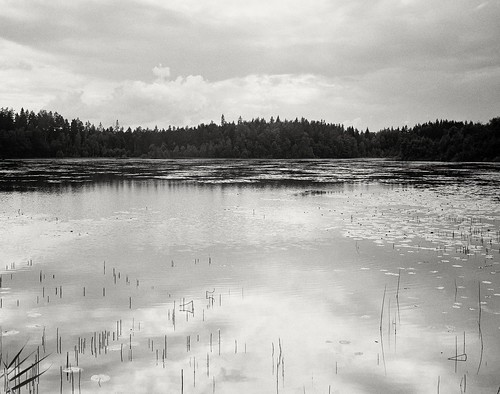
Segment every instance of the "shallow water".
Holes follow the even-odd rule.
[[[455,392],[490,393],[499,389],[500,351],[500,165],[492,164],[403,163],[377,160],[234,161],[220,160],[32,160],[0,162],[0,237],[2,358],[8,358],[26,343],[26,354],[39,347],[40,355],[50,354],[40,365],[46,372],[37,383],[39,392],[62,392],[171,393],[401,393]],[[72,366],[74,375],[60,371]]]

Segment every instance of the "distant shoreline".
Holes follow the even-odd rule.
[[[500,117],[490,120],[487,124],[442,120],[407,127],[384,129],[377,132],[363,131],[337,124],[299,119],[282,121],[278,118],[268,120],[256,118],[249,121],[225,122],[223,116],[220,124],[203,124],[193,127],[160,129],[124,128],[117,123],[114,127],[106,128],[83,122],[78,119],[68,120],[56,113],[41,111],[37,113],[21,110],[18,114],[9,109],[0,108],[0,159],[51,158],[129,158],[162,159],[202,158],[209,159],[327,159],[378,158],[407,161],[476,162],[500,162]]]
[[[262,162],[314,162],[336,161],[355,162],[373,162],[371,161],[402,163],[413,163],[435,165],[493,165],[495,166],[500,165],[500,161],[451,161],[429,160],[404,160],[396,158],[388,158],[378,157],[374,158],[368,157],[344,158],[293,158],[289,159],[277,158],[226,158],[222,157],[218,158],[200,157],[159,158],[137,157],[30,157],[28,158],[0,158],[0,162],[76,162],[80,161],[97,162],[101,161],[104,162],[111,161],[122,162],[145,162],[149,161],[154,162],[177,162],[201,161],[212,162],[216,161],[225,162]]]

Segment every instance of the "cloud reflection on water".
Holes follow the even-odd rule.
[[[492,390],[499,353],[497,314],[500,308],[497,274],[498,203],[492,197],[497,176],[483,192],[481,183],[490,165],[455,169],[452,165],[408,164],[372,161],[345,178],[357,161],[305,161],[296,163],[304,172],[290,171],[292,182],[279,181],[280,168],[291,164],[287,161],[264,166],[257,185],[241,187],[240,179],[252,179],[258,169],[247,168],[248,160],[232,164],[226,161],[152,162],[123,162],[127,173],[113,170],[113,161],[24,162],[26,167],[2,182],[9,184],[0,194],[3,207],[0,233],[7,242],[2,259],[16,263],[16,269],[2,271],[2,331],[20,331],[3,339],[4,346],[14,348],[27,338],[34,347],[46,326],[48,346],[54,349],[56,326],[61,332],[65,352],[82,336],[89,340],[93,332],[114,331],[118,320],[122,320],[123,336],[111,344],[108,354],[81,356],[86,390],[98,390],[90,378],[93,374],[104,373],[112,378],[102,388],[117,392],[164,392],[166,386],[180,392],[180,370],[185,371],[185,392],[210,392],[215,378],[217,393],[274,391],[277,380],[272,371],[281,341],[285,364],[285,385],[281,392],[327,392],[330,384],[333,392],[406,392],[425,393],[435,391],[440,376],[442,392],[457,390],[464,372],[475,392]],[[471,376],[479,361],[477,283],[482,283],[483,333],[486,347],[480,376]],[[468,362],[460,364],[457,375],[449,357],[455,354],[454,340],[466,331]],[[69,179],[87,177],[84,185],[65,183],[50,187],[51,168],[58,165],[69,172]],[[159,351],[165,334],[169,340],[169,353],[165,368],[148,346],[151,339]],[[117,345],[128,345],[132,334],[134,360],[121,363]],[[388,286],[383,321],[384,355],[382,359],[379,327],[383,287]],[[180,184],[154,180],[166,170],[183,173]],[[44,375],[45,388],[59,387],[57,366]],[[195,316],[178,311],[182,299],[194,302]],[[217,184],[226,172],[226,165],[234,175],[233,184]],[[45,167],[32,185],[29,165]],[[214,291],[214,305],[207,309],[206,291]],[[54,355],[50,363],[64,364],[66,354]],[[194,357],[198,363],[197,387],[193,388]],[[219,358],[216,340],[219,329],[222,337],[222,353]],[[398,279],[401,324],[395,305]],[[209,353],[211,375],[206,377],[205,363]],[[171,312],[176,301],[176,326],[174,330]],[[459,234],[471,231],[471,237],[459,240]],[[407,174],[422,173],[417,182]],[[191,351],[185,350],[188,335],[191,339]],[[210,332],[214,335],[212,353],[209,344]],[[112,271],[121,273],[115,284]],[[57,297],[61,285],[65,296]],[[457,181],[466,171],[464,183]],[[40,282],[40,271],[47,276]]]

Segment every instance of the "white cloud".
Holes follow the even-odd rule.
[[[168,79],[170,76],[170,68],[168,67],[164,67],[160,64],[159,66],[155,66],[153,69],[153,73],[158,79],[163,80]]]
[[[65,92],[69,89],[75,89],[81,86],[84,78],[76,76],[71,72],[62,68],[51,62],[50,57],[42,52],[0,39],[0,82],[0,105],[20,109],[21,107],[38,109],[44,106],[52,99]]]
[[[112,123],[116,120],[133,125],[191,124],[218,119],[223,112],[227,119],[277,116],[293,118],[301,116],[335,122],[347,121],[370,129],[444,117],[457,117],[485,121],[498,114],[498,65],[500,61],[500,3],[483,0],[444,0],[438,3],[430,0],[319,0],[312,3],[292,0],[284,7],[280,0],[235,1],[231,0],[171,0],[73,1],[35,2],[0,0],[0,100],[3,106],[55,109],[64,115]]]
[[[246,118],[275,116],[279,115],[292,117],[306,115],[307,107],[315,102],[320,103],[331,86],[325,79],[311,75],[255,75],[212,82],[198,75],[180,76],[174,79],[166,79],[170,75],[167,67],[153,67],[153,73],[160,77],[150,83],[142,81],[127,81],[111,86],[102,85],[100,93],[96,85],[85,88],[83,92],[78,90],[70,91],[54,99],[48,106],[57,107],[59,112],[91,119],[95,122],[102,121],[109,125],[119,118],[121,124],[147,126],[190,125],[218,120],[221,114],[225,114],[227,119],[236,120],[240,115]],[[88,100],[90,92],[94,92],[95,101]]]
[[[330,77],[311,74],[253,74],[216,81],[211,81],[200,75],[179,76],[171,78],[170,67],[156,66],[150,69],[150,75],[157,77],[148,83],[148,77],[143,80],[106,81],[75,74],[46,62],[37,62],[35,53],[25,50],[23,63],[0,56],[0,76],[5,82],[0,88],[1,102],[18,110],[22,107],[36,110],[43,108],[59,112],[65,117],[89,120],[96,124],[113,125],[117,118],[123,126],[161,127],[193,125],[219,120],[222,113],[229,122],[241,116],[245,119],[260,117],[268,119],[272,116],[290,119],[303,117],[348,125],[375,130],[385,127],[416,123],[442,118],[485,121],[496,115],[489,101],[500,102],[500,68],[488,68],[481,71],[458,74],[452,71],[438,73],[424,68],[409,71],[401,67],[387,68],[363,75],[350,77]],[[16,49],[5,43],[2,48]]]

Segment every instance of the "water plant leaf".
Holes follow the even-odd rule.
[[[4,363],[4,364],[6,367],[8,371],[17,360],[20,356],[20,355],[24,349],[26,345],[23,345],[19,351],[16,355],[11,361],[8,366]]]
[[[111,379],[110,376],[103,374],[96,374],[98,375],[93,375],[91,376],[91,380],[98,383],[100,385],[101,382],[106,382],[110,380]]]
[[[14,391],[28,384],[34,380],[38,378],[45,373],[48,369],[20,383],[12,388],[11,391]]]
[[[34,351],[32,352],[17,364],[20,366],[21,365],[30,357],[36,352]],[[34,365],[36,365],[35,363]]]
[[[35,366],[39,364],[50,355],[51,354],[49,354],[40,359],[16,374],[16,375],[9,379],[11,381],[13,381],[24,374],[26,372],[33,368]]]

